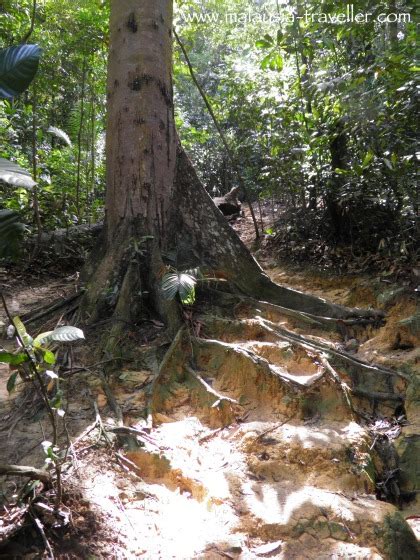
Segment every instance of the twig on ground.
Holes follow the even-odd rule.
[[[146,433],[138,429],[126,426],[117,426],[119,427],[106,426],[105,429],[109,432],[117,434],[126,435],[132,435],[143,441],[145,443],[149,443],[157,447],[159,447],[155,441]]]
[[[113,411],[116,417],[117,423],[118,425],[123,426],[124,422],[123,421],[123,415],[122,410],[117,401],[103,372],[98,372],[97,374],[101,380],[102,385],[103,389],[108,401],[109,405]],[[95,404],[96,406],[96,401]]]
[[[199,437],[198,443],[200,443],[200,444],[208,441],[225,429],[225,427],[221,427],[212,431],[208,434],[200,438]]]
[[[297,416],[298,411],[295,412],[295,413],[282,422],[264,431],[257,436],[256,435],[255,442],[256,442],[260,440],[266,435],[276,430],[284,425],[288,423]]]
[[[107,443],[111,446],[112,446],[112,442],[108,435],[106,431],[100,415],[98,406],[95,400],[93,400],[93,404],[95,412],[96,417],[95,424],[100,427],[99,428],[98,443],[102,434]]]
[[[54,560],[54,555],[50,544],[46,536],[45,531],[43,525],[40,520],[34,513],[30,512],[30,516],[32,517],[34,524],[42,539],[45,547],[49,555],[50,560]]]
[[[82,296],[84,293],[80,292],[70,296],[67,298],[58,301],[50,305],[39,308],[26,314],[22,315],[21,319],[25,324],[29,324],[39,320],[59,309],[73,302]],[[78,307],[78,303],[77,306],[67,311],[66,314]]]
[[[137,465],[122,454],[118,452],[115,452],[115,456],[116,456],[118,460],[124,463],[126,467],[130,467],[130,469],[134,470],[134,474],[137,476],[142,480],[143,480],[140,475],[141,475],[141,470]]]

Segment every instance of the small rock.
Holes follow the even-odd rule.
[[[351,339],[349,339],[345,344],[345,349],[349,352],[357,352],[359,348],[359,343],[357,339],[353,338]]]
[[[331,535],[332,538],[337,540],[344,541],[348,540],[349,536],[349,534],[346,528],[342,524],[335,522],[329,522],[329,527]]]

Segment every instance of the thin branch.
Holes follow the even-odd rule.
[[[50,560],[54,560],[54,555],[50,544],[46,536],[43,525],[39,518],[32,513],[30,511],[30,514],[34,522],[34,524],[41,536],[45,547],[48,553]]]
[[[32,11],[30,28],[21,40],[20,43],[23,44],[27,43],[33,32],[34,31],[36,14],[37,6],[37,0],[33,0],[33,4]]]

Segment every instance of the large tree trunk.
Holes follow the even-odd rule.
[[[287,307],[329,317],[346,317],[355,313],[312,296],[278,286],[269,280],[205,191],[177,138],[174,123],[172,86],[172,0],[111,0],[110,46],[108,76],[107,164],[106,220],[100,248],[95,252],[87,266],[88,289],[83,305],[85,320],[92,322],[104,315],[114,314],[115,324],[135,321],[141,312],[154,309],[174,327],[176,322],[175,305],[164,303],[159,294],[160,279],[167,263],[179,269],[197,264],[230,281],[242,292]]]
[[[165,247],[173,200],[176,163],[176,136],[174,122],[172,84],[172,0],[139,1],[131,0],[112,0],[111,5],[110,40],[107,92],[108,106],[106,151],[107,169],[106,219],[100,250],[88,264],[89,288],[85,302],[85,309],[91,321],[113,308],[122,320],[132,320],[138,311],[136,294],[149,292],[151,270],[154,277],[161,265],[159,254]]]

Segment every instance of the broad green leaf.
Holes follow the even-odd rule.
[[[190,291],[186,297],[180,299],[184,305],[193,305],[195,302],[196,298],[195,287],[192,287]]]
[[[16,372],[12,373],[7,382],[7,383],[6,387],[9,394],[13,392],[15,388],[16,383],[18,374],[17,370]]]
[[[46,331],[48,332],[41,333],[34,339],[33,343],[34,347],[35,347],[39,348],[41,345],[47,343],[48,339],[48,337],[54,332],[52,331]]]
[[[281,71],[283,68],[283,60],[282,56],[278,53],[275,53],[273,56],[271,61],[269,67],[272,70]]]
[[[21,353],[15,354],[8,352],[4,351],[0,351],[0,362],[2,363],[6,363],[12,366],[16,366],[28,361],[29,360],[28,356],[24,353]]]
[[[270,63],[271,59],[271,53],[270,53],[262,59],[261,63],[261,67],[262,69],[266,69],[269,68]]]
[[[72,143],[67,133],[57,127],[51,126],[47,129],[47,131],[63,141],[63,142],[69,146],[72,146]]]
[[[10,99],[26,90],[34,78],[38,68],[39,61],[41,54],[40,46],[28,44],[5,48],[0,50],[0,98]]]
[[[261,68],[264,69],[269,68],[270,70],[281,71],[283,67],[283,59],[281,55],[277,52],[272,51],[261,61]]]
[[[62,326],[64,327],[59,327],[52,331],[45,332],[38,335],[34,341],[34,345],[35,345],[42,350],[41,345],[46,345],[53,341],[60,342],[70,342],[82,339],[84,339],[84,334],[82,330],[72,326]]]
[[[37,184],[32,178],[29,172],[24,169],[18,165],[4,158],[0,158],[0,180],[17,187],[21,187],[29,189],[33,188]]]

